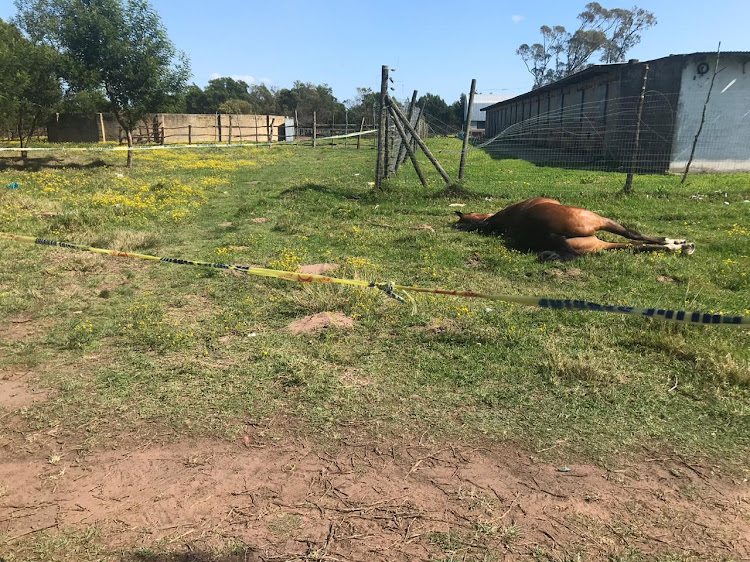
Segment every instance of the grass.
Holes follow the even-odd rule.
[[[352,430],[381,436],[428,433],[435,437],[508,441],[564,459],[599,462],[662,448],[731,468],[746,462],[750,434],[750,332],[732,327],[675,326],[645,319],[579,312],[561,312],[451,297],[416,295],[413,305],[402,305],[378,292],[337,286],[303,285],[201,269],[0,242],[0,368],[31,368],[36,386],[53,390],[52,398],[23,410],[24,421],[37,432],[53,427],[93,447],[168,427],[179,435],[237,435],[244,419],[260,422],[283,419],[298,431],[334,439]],[[621,174],[542,168],[517,160],[494,160],[480,151],[470,153],[463,190],[446,194],[437,173],[424,189],[408,165],[380,191],[371,189],[375,151],[327,147],[137,152],[133,170],[124,169],[124,154],[74,155],[26,171],[8,167],[0,173],[0,230],[170,257],[262,265],[291,271],[304,264],[332,262],[342,265],[336,276],[490,292],[587,299],[603,303],[749,314],[750,175],[695,175],[683,186],[675,176],[638,176],[631,197],[618,195],[625,177]],[[465,203],[464,211],[493,212],[514,201],[541,194],[589,208],[649,234],[686,238],[698,244],[694,256],[614,252],[561,265],[537,262],[536,256],[509,250],[501,239],[452,230],[452,203]],[[294,319],[321,311],[340,311],[356,319],[355,328],[298,337],[284,328]],[[431,145],[451,176],[457,175],[459,140],[433,139]],[[10,319],[29,314],[36,331],[13,338]]]

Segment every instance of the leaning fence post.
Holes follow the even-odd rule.
[[[390,113],[391,113],[395,127],[401,139],[402,146],[405,146],[408,154],[411,159],[415,170],[423,186],[427,185],[426,181],[416,158],[416,156],[410,146],[404,129],[396,115],[392,103],[388,107]]]
[[[422,140],[413,126],[408,122],[398,106],[393,103],[389,95],[388,97],[389,101],[391,101],[391,106],[397,116],[406,127],[412,135],[414,139],[447,184],[453,183],[450,177],[446,172]]]
[[[633,172],[636,165],[639,145],[642,113],[645,97],[647,78],[649,70],[649,65],[645,64],[644,70],[641,91],[636,114],[636,129],[633,149],[629,169],[623,191],[626,194],[630,194],[632,190]]]
[[[409,106],[408,117],[410,123],[412,122],[417,99],[418,91],[414,89],[411,101]],[[406,148],[402,145],[399,150],[398,155],[396,159],[395,170],[397,171],[399,167],[403,164],[407,155]],[[407,143],[411,146],[412,141],[409,134],[407,132]]]
[[[719,71],[718,67],[720,58],[720,51],[721,43],[720,41],[717,50],[715,67],[711,82],[708,90],[706,99],[703,106],[701,121],[693,142],[691,151],[684,173],[682,177],[681,184],[684,184],[694,157],[698,140],[702,131],[705,121],[707,107],[710,99],[716,76]]]
[[[468,103],[465,129],[459,170],[458,179],[462,180],[464,176],[465,164],[470,132],[471,122],[476,84],[476,79],[472,79],[469,99]]]

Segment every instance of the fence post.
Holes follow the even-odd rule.
[[[232,115],[229,115],[229,125],[228,140],[228,144],[231,145],[232,141],[233,128],[233,124]]]
[[[633,151],[632,154],[629,169],[623,191],[626,195],[632,193],[633,172],[637,161],[637,156],[639,145],[639,141],[641,126],[641,119],[645,96],[647,77],[649,70],[649,65],[645,64],[644,70],[641,91],[636,114],[636,128]]]
[[[191,145],[192,143],[192,126],[190,123],[188,126],[188,144]]]
[[[314,148],[316,147],[317,127],[317,118],[315,110],[313,113],[313,117],[312,138],[312,147]]]
[[[396,115],[406,127],[413,136],[414,139],[447,184],[451,184],[452,180],[419,136],[416,130],[407,120],[399,108],[391,102],[391,106]],[[390,96],[388,96],[389,102],[390,100]]]
[[[396,160],[395,168],[396,172],[404,162],[407,155],[406,148],[402,145],[399,150]],[[412,122],[418,94],[418,90],[414,90],[411,101],[409,106],[408,117],[410,123]],[[409,134],[407,132],[407,143],[411,146],[412,141]]]
[[[218,137],[218,143],[222,142],[222,129],[221,114],[217,114]]]
[[[464,175],[466,155],[469,139],[470,129],[474,98],[476,86],[476,79],[472,79],[469,99],[468,102],[467,114],[464,135],[462,151],[460,160],[460,164],[458,177],[459,181],[463,179]]]
[[[378,149],[376,167],[376,174],[375,187],[380,188],[385,175],[386,159],[387,125],[387,111],[385,110],[386,98],[388,95],[388,86],[389,70],[388,66],[383,65],[381,71],[381,87],[379,103]]]
[[[388,109],[391,114],[397,131],[401,138],[401,143],[405,148],[413,164],[415,170],[423,186],[427,186],[427,183],[422,172],[415,155],[410,145],[403,127],[396,116],[393,106],[389,104]]]
[[[276,117],[272,118],[268,126],[268,137],[269,147],[273,146],[272,145],[273,139],[273,126],[275,122],[275,118]]]
[[[294,115],[294,121],[295,137],[296,145],[299,146],[299,128],[298,113],[296,109],[295,108]]]
[[[719,71],[718,67],[719,63],[721,42],[719,42],[716,57],[716,64],[705,102],[703,107],[701,121],[693,142],[691,151],[681,182],[683,185],[689,172],[690,167],[693,160],[698,140],[704,126],[707,107],[710,99],[716,76]]]
[[[101,135],[101,142],[106,142],[106,135],[103,117],[103,116],[102,112],[98,114],[99,118],[99,122]]]
[[[361,143],[362,133],[364,129],[365,119],[365,117],[362,117],[361,123],[359,131],[360,135],[357,138],[357,150],[360,150],[361,146]]]
[[[163,125],[162,125],[160,129],[160,144],[163,146],[165,143],[165,129]]]

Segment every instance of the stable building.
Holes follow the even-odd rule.
[[[482,109],[486,116],[485,136],[493,140],[490,149],[543,164],[656,173],[684,171],[698,134],[691,170],[709,172],[750,171],[750,52],[721,52],[716,76],[717,53],[699,53],[675,55],[644,62],[634,60],[624,63],[591,66],[569,77]],[[713,79],[714,83],[708,105],[706,99]],[[645,78],[644,102],[639,103]]]

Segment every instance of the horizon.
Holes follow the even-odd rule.
[[[252,5],[232,0],[217,8],[222,12],[205,15],[205,5],[193,0],[156,0],[149,2],[161,18],[170,40],[189,57],[192,74],[190,82],[204,88],[212,78],[229,77],[254,85],[261,84],[278,89],[291,88],[294,81],[330,86],[339,102],[354,101],[358,86],[379,91],[382,64],[391,67],[393,95],[400,99],[409,98],[414,90],[441,96],[449,105],[468,92],[472,78],[477,79],[477,94],[515,96],[531,90],[533,80],[520,57],[515,52],[520,44],[538,42],[540,25],[562,25],[571,30],[586,3],[542,1],[509,8],[500,5],[480,6],[474,2],[458,11],[444,0],[402,6],[392,0],[354,4],[339,0],[315,4],[294,0]],[[651,60],[674,54],[716,51],[721,40],[721,51],[750,51],[744,27],[750,16],[750,1],[728,0],[705,10],[705,4],[690,0],[675,8],[673,1],[655,0],[639,2],[637,6],[655,13],[658,24],[642,33],[642,41],[627,53],[627,59]],[[11,0],[0,0],[0,18],[8,22],[17,12]],[[617,4],[607,3],[604,7],[613,8]]]

